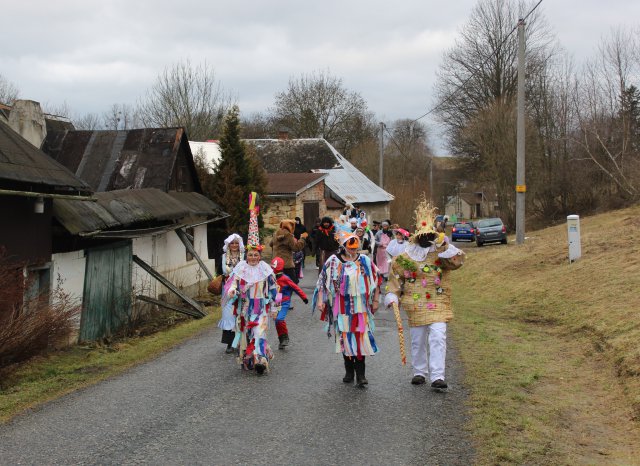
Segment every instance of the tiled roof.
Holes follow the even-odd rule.
[[[267,191],[269,195],[288,195],[295,196],[308,189],[327,177],[327,175],[322,173],[267,173],[268,188]]]
[[[385,202],[393,200],[394,196],[380,188],[340,154],[325,140],[321,138],[299,139],[288,140],[264,139],[244,140],[255,149],[257,155],[261,160],[265,169],[269,173],[302,173],[311,171],[328,175],[325,181],[326,186],[338,196],[343,202],[354,204]]]

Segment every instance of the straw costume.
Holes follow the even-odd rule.
[[[410,328],[412,364],[414,372],[413,384],[424,384],[428,375],[433,389],[446,389],[445,375],[446,333],[447,322],[453,317],[449,279],[450,271],[458,268],[463,264],[464,252],[449,244],[445,235],[437,231],[438,226],[434,224],[436,208],[432,207],[423,197],[416,210],[416,218],[417,228],[404,252],[393,259],[384,303],[387,307],[397,303],[407,313]]]
[[[373,314],[377,310],[379,290],[378,270],[367,255],[358,253],[360,246],[358,237],[352,233],[342,232],[340,236],[341,249],[329,257],[323,266],[318,279],[312,302],[312,313],[317,307],[321,312],[320,319],[326,322],[325,330],[330,338],[333,331],[336,353],[342,352],[346,373],[343,379],[344,383],[352,383],[356,372],[358,386],[362,387],[368,383],[365,374],[365,357],[373,355],[378,351],[373,334],[375,328]]]
[[[235,337],[232,346],[238,350],[239,356],[238,360],[244,369],[250,370],[255,369],[258,374],[262,374],[268,367],[273,354],[267,340],[270,313],[275,313],[279,311],[280,304],[276,298],[278,294],[276,278],[270,265],[259,259],[254,265],[250,264],[250,257],[255,257],[255,253],[261,253],[263,247],[259,242],[257,218],[258,212],[255,193],[252,193],[250,200],[250,212],[249,231],[247,249],[247,259],[239,262],[234,268],[224,287],[222,304],[223,308],[231,301],[235,318]]]

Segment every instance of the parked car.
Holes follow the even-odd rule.
[[[476,229],[475,233],[477,246],[480,247],[485,243],[490,242],[500,242],[503,244],[507,243],[506,227],[505,226],[500,218],[489,218],[480,220],[475,223]]]
[[[458,222],[454,223],[451,231],[451,237],[452,241],[464,240],[475,241],[475,225],[471,222]]]

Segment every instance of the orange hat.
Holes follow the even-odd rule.
[[[279,257],[275,257],[272,261],[271,266],[275,273],[279,273],[283,271],[284,267],[284,261],[283,259]]]

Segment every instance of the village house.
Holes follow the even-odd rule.
[[[23,274],[29,287],[25,292],[27,298],[49,293],[51,286],[51,260],[53,249],[53,205],[55,199],[90,199],[91,188],[62,165],[54,161],[11,128],[4,121],[0,121],[0,255],[5,265],[12,264]],[[0,306],[0,319],[3,313],[15,303],[2,302]]]
[[[366,211],[369,218],[385,219],[390,216],[390,203],[394,197],[376,185],[340,154],[323,138],[297,139],[290,139],[283,137],[279,139],[249,139],[243,140],[250,152],[255,154],[260,160],[268,175],[268,195],[271,203],[264,222],[268,226],[275,225],[278,218],[287,218],[283,214],[299,216],[308,230],[312,228],[315,220],[325,214],[337,218],[348,203],[357,206]],[[202,156],[206,165],[213,169],[220,159],[220,152],[218,142],[213,140],[204,142],[189,141],[193,152]],[[324,187],[324,195],[321,200],[319,195],[320,183],[315,184],[313,199],[305,189],[306,183],[300,178],[294,178],[295,174],[310,174],[327,175],[321,180]],[[315,180],[308,176],[305,180]]]
[[[29,198],[31,212],[42,210],[41,217],[25,215],[0,230],[0,245],[17,259],[25,260],[44,271],[36,282],[46,289],[54,288],[82,303],[80,339],[92,340],[107,336],[124,323],[132,320],[141,303],[167,308],[197,317],[204,315],[201,305],[190,297],[201,292],[215,269],[215,261],[209,257],[208,225],[223,224],[227,214],[202,194],[184,128],[145,129],[126,131],[76,131],[63,121],[44,117],[37,102],[23,101],[13,106],[0,108],[1,137],[0,151],[6,164],[0,164],[3,194],[8,195],[8,191],[21,191],[11,202],[0,202],[4,219],[15,218],[16,212],[24,210],[22,198]],[[37,235],[37,243],[28,239],[31,232]],[[16,131],[29,136],[30,141],[25,140]],[[49,155],[38,149],[40,143]],[[11,120],[12,128],[3,122]]]

